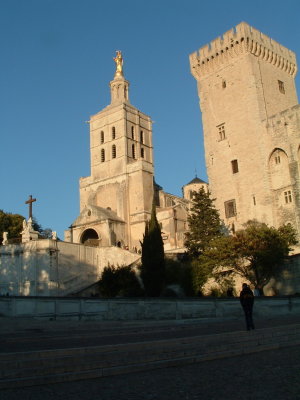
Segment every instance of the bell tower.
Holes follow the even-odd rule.
[[[149,117],[130,104],[129,97],[129,82],[124,78],[123,63],[123,57],[121,51],[117,51],[114,59],[116,66],[114,78],[110,83],[111,103],[101,111],[90,117],[90,155],[91,175],[80,179],[80,212],[90,205],[103,208],[113,212],[125,223],[125,230],[124,245],[130,249],[140,246],[144,231],[145,221],[150,217],[153,194],[153,172],[152,121]]]

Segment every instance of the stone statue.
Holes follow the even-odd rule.
[[[27,228],[29,232],[33,231],[33,222],[31,217],[30,217],[27,222]]]
[[[115,78],[121,76],[123,76],[123,59],[122,54],[120,50],[117,50],[116,53],[117,54],[115,58],[112,59],[116,62],[116,67]]]
[[[3,245],[7,245],[8,243],[8,236],[7,238],[8,232],[3,232],[3,239],[2,243]]]
[[[38,240],[39,234],[38,236],[38,232],[34,230],[33,226],[33,222],[31,217],[30,217],[27,222],[24,218],[23,223],[23,231],[21,232],[22,238],[22,243],[28,242],[32,240]]]
[[[25,231],[27,227],[27,223],[25,218],[23,221],[23,231]]]
[[[52,231],[52,240],[57,240],[57,232],[56,231]]]

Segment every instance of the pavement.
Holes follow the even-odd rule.
[[[209,400],[222,399],[295,400],[300,399],[300,346],[292,344],[288,347],[279,348],[196,363],[188,365],[181,365],[145,371],[137,371],[125,374],[78,381],[47,384],[38,386],[4,389],[0,390],[0,400],[31,399],[36,400],[64,399],[135,400],[167,400],[202,399]],[[179,338],[193,338],[197,336],[211,337],[218,334],[222,341],[222,333],[234,332],[238,336],[245,334],[245,324],[243,319],[157,321],[45,321],[30,319],[22,319],[0,318],[0,354],[51,349],[59,349],[132,343],[164,340]],[[300,323],[300,315],[255,320],[257,334],[267,329],[291,328]]]
[[[220,319],[216,318],[179,320],[162,320],[123,321],[55,320],[43,320],[28,318],[6,318],[0,317],[0,353],[7,352],[27,351],[102,345],[107,345],[176,338],[218,334],[228,332],[237,332],[245,330],[245,319]],[[260,329],[298,324],[300,324],[300,315],[286,315],[286,316],[254,319],[256,329]]]
[[[292,347],[273,351],[261,352],[247,355],[209,361],[202,363],[114,376],[71,382],[21,388],[5,389],[0,392],[0,400],[110,400],[261,400],[300,400],[300,347]]]

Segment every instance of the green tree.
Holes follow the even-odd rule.
[[[9,239],[21,237],[21,233],[23,228],[23,223],[24,217],[18,214],[14,214],[5,212],[2,210],[0,210],[0,243],[2,243],[3,233],[4,232],[8,232],[8,237]]]
[[[197,258],[194,258],[191,262],[192,269],[191,274],[192,286],[193,290],[193,294],[198,296],[203,294],[203,288],[206,283],[211,275],[211,269],[210,269],[208,264],[206,264],[201,261],[201,257]]]
[[[214,203],[215,199],[211,199],[209,192],[206,192],[203,187],[197,192],[193,192],[193,197],[192,206],[188,218],[189,231],[186,234],[185,246],[187,247],[188,254],[193,258],[199,257],[208,246],[213,239],[224,234],[224,225],[221,220],[218,212],[215,207]]]
[[[142,255],[141,276],[144,286],[146,295],[149,296],[156,297],[160,295],[165,285],[165,265],[163,241],[161,234],[161,229],[156,217],[156,210],[155,205],[153,202],[150,222],[146,224],[144,238],[141,244],[142,250]]]
[[[206,250],[200,258],[202,263],[212,274],[217,280],[221,281],[231,275],[236,274],[250,281],[253,285],[262,287],[266,285],[272,277],[275,277],[280,271],[284,261],[288,255],[293,245],[297,244],[296,232],[291,225],[285,225],[278,228],[268,227],[265,223],[261,223],[256,221],[249,221],[244,225],[244,229],[237,231],[234,236],[229,236],[217,237]]]
[[[189,231],[186,234],[185,246],[186,246],[188,255],[191,260],[191,275],[193,291],[195,295],[201,294],[204,286],[211,274],[211,269],[209,264],[202,262],[201,256],[210,246],[212,241],[225,234],[225,228],[223,223],[220,218],[219,213],[216,209],[214,203],[215,199],[211,198],[210,192],[206,192],[203,187],[197,192],[193,192],[192,206],[188,218]]]
[[[8,232],[8,239],[17,239],[21,238],[21,233],[23,229],[23,220],[26,218],[21,215],[9,213],[2,210],[0,210],[0,245],[2,242],[3,232]],[[52,230],[49,228],[43,228],[37,221],[35,217],[33,217],[33,228],[39,233],[41,238],[52,238]]]

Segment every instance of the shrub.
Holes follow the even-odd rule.
[[[108,265],[104,269],[99,282],[99,287],[100,295],[104,297],[138,297],[143,295],[143,289],[142,289],[135,273],[132,266],[119,266],[117,267]]]
[[[170,259],[166,259],[165,266],[166,264],[166,285],[178,285],[183,289],[185,296],[194,296],[195,294],[193,289],[192,274],[192,267],[191,263],[187,261],[183,262],[178,261]]]

